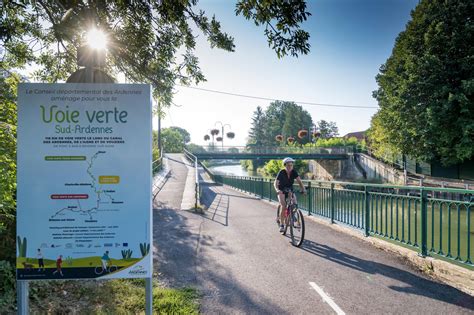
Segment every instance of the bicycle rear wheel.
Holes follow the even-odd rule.
[[[290,228],[291,242],[293,246],[300,247],[302,244],[304,240],[305,231],[305,227],[304,218],[302,212],[298,209],[294,209],[291,214],[290,219]]]
[[[94,270],[95,274],[99,275],[103,273],[104,271],[103,267],[101,266],[96,266]]]

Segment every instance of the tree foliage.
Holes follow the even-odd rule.
[[[184,139],[181,133],[174,129],[170,128],[165,128],[161,130],[162,144],[164,154],[165,153],[182,153],[184,148]]]
[[[205,80],[195,53],[196,41],[195,32],[203,33],[212,48],[218,48],[228,51],[234,51],[235,47],[233,38],[222,30],[221,25],[214,16],[210,17],[203,11],[198,9],[198,0],[128,1],[52,1],[4,0],[0,6],[0,45],[5,48],[2,52],[1,68],[11,69],[23,67],[27,64],[34,63],[39,67],[34,76],[40,81],[53,82],[66,79],[76,68],[76,49],[84,44],[86,31],[94,27],[101,29],[107,34],[108,42],[107,71],[112,74],[122,72],[131,82],[150,83],[160,104],[165,105],[171,104],[174,84],[178,82],[182,84],[198,83]],[[259,25],[263,24],[272,30],[265,31],[270,45],[280,58],[288,53],[294,56],[301,54],[307,54],[309,50],[309,34],[300,29],[300,24],[310,15],[306,10],[305,0],[279,1],[251,0],[241,0],[236,5],[236,14],[240,14]]]
[[[338,128],[335,122],[328,121],[324,120],[320,120],[317,124],[317,129],[320,133],[320,138],[325,139],[334,138],[332,137],[337,137],[339,134]]]
[[[18,75],[13,74],[4,77],[0,76],[0,261],[5,259],[14,262],[15,252],[15,227],[16,205],[16,125],[17,121],[16,102],[17,85],[20,79]]]
[[[180,127],[172,126],[173,127],[169,127],[169,129],[174,130],[180,133],[182,137],[185,144],[190,142],[191,140],[191,139],[190,135],[188,131]]]
[[[446,165],[459,163],[474,158],[474,44],[474,2],[469,0],[422,0],[412,13],[412,18],[405,29],[397,38],[391,55],[382,67],[376,78],[379,88],[373,93],[378,102],[381,110],[373,117],[370,138],[371,143],[377,151],[387,148],[394,148],[402,153],[426,161],[439,160]]]
[[[313,125],[313,122],[310,114],[300,106],[292,102],[278,101],[273,101],[265,112],[263,120],[263,145],[268,146],[273,146],[277,144],[274,136],[281,134],[286,139],[289,137],[293,137],[297,138],[298,131],[302,129],[306,129]],[[299,139],[303,144],[308,142],[309,138]]]
[[[261,25],[265,26],[264,33],[268,40],[269,46],[276,51],[278,58],[283,57],[289,53],[293,56],[297,56],[302,53],[306,55],[309,51],[310,45],[308,42],[309,38],[309,33],[300,28],[300,24],[305,21],[311,14],[306,11],[306,5],[305,1],[299,0],[276,0],[270,1],[246,0],[242,0],[237,3],[236,10],[236,14],[241,14],[248,20],[253,20],[257,26]]]
[[[263,110],[260,106],[258,106],[253,115],[252,119],[251,128],[249,132],[248,137],[247,143],[252,144],[261,145],[264,141],[265,116],[265,114]]]
[[[271,177],[275,177],[278,173],[278,172],[284,168],[282,160],[269,160],[260,171],[263,175]],[[303,160],[296,160],[294,164],[294,169],[298,172],[301,177],[302,179],[305,172],[306,173],[308,169],[308,162]]]

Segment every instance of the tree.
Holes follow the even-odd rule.
[[[15,258],[16,226],[15,222],[16,210],[16,125],[17,121],[16,102],[17,85],[21,78],[15,74],[9,74],[5,76],[0,76],[0,184],[0,260],[8,260],[13,263]]]
[[[185,143],[189,143],[191,140],[191,139],[190,135],[188,131],[180,127],[172,126],[173,127],[169,127],[169,129],[174,130],[178,132],[182,135],[183,139],[183,140]]]
[[[319,130],[321,138],[326,139],[336,137],[339,135],[338,128],[335,122],[329,122],[324,120],[320,120],[317,124],[317,129]]]
[[[29,63],[35,63],[39,67],[34,76],[39,80],[49,82],[63,80],[76,69],[76,56],[77,48],[83,45],[86,30],[96,27],[104,31],[108,39],[107,69],[111,74],[121,72],[132,82],[149,83],[153,86],[155,96],[161,105],[171,105],[173,85],[177,82],[183,84],[198,83],[205,80],[194,52],[196,45],[194,29],[204,34],[211,47],[231,51],[235,49],[233,38],[221,30],[221,26],[214,16],[210,18],[203,11],[196,8],[198,0],[184,1],[169,0],[157,1],[138,0],[134,1],[19,1],[5,0],[0,7],[0,43],[3,49],[0,67],[5,69],[20,68]],[[236,5],[236,14],[241,15],[259,25],[265,25],[265,31],[270,47],[275,50],[278,56],[307,54],[309,50],[309,34],[300,29],[300,25],[310,14],[306,9],[305,0],[279,1],[249,0],[239,0]]]
[[[306,144],[309,140],[308,136],[302,139],[297,138],[298,130],[307,129],[314,124],[309,113],[300,106],[293,103],[286,103],[284,109],[284,115],[285,119],[282,130],[283,137],[293,137],[298,139],[299,143]]]
[[[202,153],[206,152],[205,148],[203,146],[194,144],[195,143],[190,143],[186,145],[187,150],[193,153]]]
[[[293,56],[297,57],[299,53],[308,54],[310,46],[308,42],[309,38],[309,34],[305,31],[300,29],[299,24],[306,20],[311,14],[306,11],[306,5],[305,1],[298,0],[284,1],[254,1],[256,0],[248,1],[244,0],[238,2],[236,8],[236,15],[242,14],[248,20],[253,20],[257,26],[261,25],[265,25],[265,33],[270,47],[275,50],[279,58],[288,54],[288,52]],[[271,24],[276,20],[276,25]]]
[[[162,138],[163,152],[166,153],[182,153],[184,148],[184,140],[182,134],[177,131],[170,128],[163,128],[161,134]]]
[[[253,115],[252,119],[252,123],[250,131],[249,131],[247,143],[250,144],[262,145],[264,141],[265,116],[263,109],[259,106],[258,106]]]
[[[474,16],[474,2],[469,0],[422,0],[412,13],[412,18],[405,29],[397,38],[391,55],[382,67],[376,78],[379,88],[373,93],[381,108],[372,121],[370,140],[376,150],[383,146],[393,147],[402,153],[426,161],[440,160],[444,165],[451,165],[471,159],[474,155],[474,64],[471,59],[474,54],[474,29],[472,17]]]
[[[264,126],[264,145],[271,146],[275,145],[275,136],[282,133],[282,127],[285,121],[284,110],[284,102],[278,101],[273,101],[270,105],[265,112],[265,118],[266,118]]]
[[[293,102],[279,101],[273,101],[265,112],[264,135],[264,144],[270,146],[274,146],[276,141],[274,136],[281,134],[283,135],[285,139],[291,136],[296,137],[299,130],[309,128],[313,123],[310,114],[300,106]],[[306,143],[309,139],[300,139],[301,143]]]
[[[388,157],[394,154],[400,153],[396,147],[390,144],[390,141],[388,137],[388,133],[384,126],[380,117],[380,116],[383,113],[379,112],[372,117],[371,126],[367,133],[369,141],[369,145],[374,155],[385,160],[388,160]]]

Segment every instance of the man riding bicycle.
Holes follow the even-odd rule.
[[[288,157],[283,160],[283,164],[285,168],[279,171],[274,183],[274,187],[277,193],[281,208],[279,221],[280,225],[280,232],[284,231],[284,223],[286,211],[287,209],[286,200],[288,196],[288,191],[293,191],[293,186],[295,178],[299,185],[301,193],[306,193],[305,188],[297,171],[293,169],[294,163],[295,162],[292,158]],[[293,200],[296,205],[296,198],[293,193]]]

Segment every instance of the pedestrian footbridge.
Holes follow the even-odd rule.
[[[203,148],[201,147],[188,150],[199,160],[223,159],[230,160],[263,160],[282,159],[286,157],[291,157],[296,159],[337,160],[344,160],[349,158],[347,157],[355,151],[352,147],[332,147],[328,148],[314,147],[259,147],[254,146],[240,147],[218,147]]]

